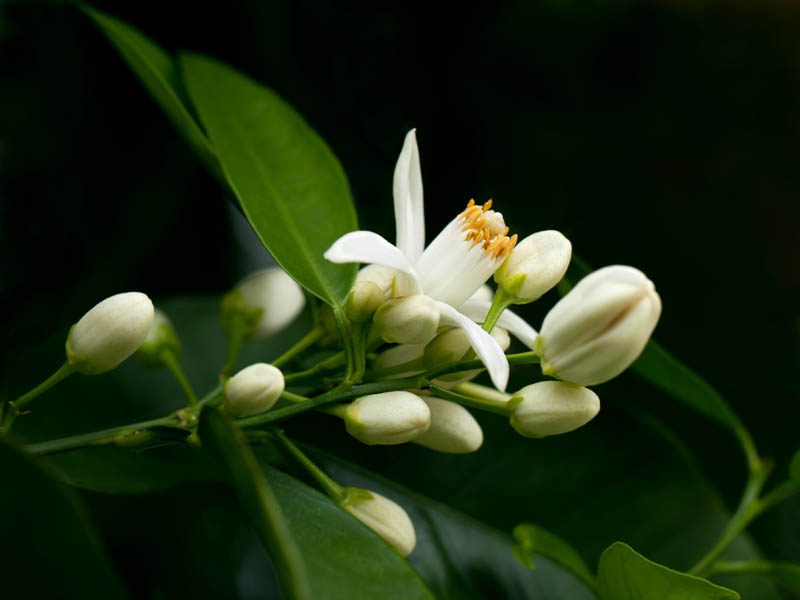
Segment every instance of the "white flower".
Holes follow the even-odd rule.
[[[504,390],[508,380],[509,368],[504,353],[489,335],[456,309],[481,288],[506,258],[516,242],[516,236],[507,237],[508,230],[501,214],[491,210],[491,200],[481,207],[472,202],[425,248],[425,234],[422,181],[415,133],[412,129],[406,137],[394,174],[394,203],[398,245],[393,245],[376,233],[367,231],[350,232],[338,239],[324,255],[328,260],[338,263],[362,263],[387,267],[395,271],[391,284],[397,297],[424,294],[435,301],[441,315],[442,324],[464,329],[475,352],[485,365],[495,386]]]
[[[272,365],[264,363],[255,363],[239,371],[224,384],[224,405],[227,412],[235,417],[245,417],[261,413],[270,409],[277,401],[284,389],[285,384],[282,372]]]
[[[428,429],[431,415],[427,404],[416,395],[405,391],[394,391],[364,396],[349,404],[344,412],[345,425],[348,433],[363,443],[370,445],[388,445],[401,444],[411,440]]]
[[[413,550],[416,544],[416,538],[413,523],[404,509],[394,502],[383,496],[374,492],[358,488],[345,488],[346,497],[339,505],[375,532],[404,557],[409,555]]]
[[[639,356],[653,332],[661,312],[661,301],[652,282],[639,270],[628,266],[611,266],[596,271],[584,278],[548,312],[544,320],[541,333],[536,341],[535,350],[542,360],[542,372],[566,381],[582,385],[595,385],[607,381],[620,374]]]
[[[544,381],[521,388],[509,401],[509,406],[512,410],[510,421],[513,428],[522,435],[537,438],[561,434],[574,430],[586,424],[597,415],[600,409],[599,397],[590,389],[576,385],[557,381]]]
[[[67,339],[66,348],[68,362],[75,370],[83,374],[99,374],[113,369],[133,354],[145,340],[151,329],[154,317],[154,307],[148,296],[139,292],[128,292],[114,295],[100,302],[85,314],[72,328]]]
[[[431,421],[429,429],[413,439],[414,443],[442,452],[461,454],[474,452],[479,449],[483,441],[483,431],[471,413],[464,407],[456,403],[428,395],[421,395],[422,400],[428,405],[431,415]]]
[[[522,240],[513,250],[510,255],[495,273],[494,278],[498,285],[518,303],[528,303],[536,300],[556,285],[564,277],[571,258],[571,244],[567,238],[558,231],[549,230],[535,233]]]

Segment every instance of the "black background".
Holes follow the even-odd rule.
[[[391,173],[406,130],[417,126],[421,152],[429,239],[471,198],[493,200],[515,233],[557,228],[571,239],[575,252],[594,266],[618,263],[637,265],[655,281],[665,308],[655,337],[722,391],[753,432],[759,448],[783,468],[800,441],[800,343],[800,170],[797,165],[800,145],[800,7],[788,2],[520,2],[434,10],[432,3],[353,4],[321,1],[216,3],[104,2],[96,5],[134,25],[169,50],[189,49],[222,59],[275,89],[327,140],[347,171],[362,225],[392,238]],[[243,262],[235,244],[228,199],[200,165],[110,45],[75,8],[63,5],[12,3],[2,12],[0,68],[0,290],[2,294],[2,391],[9,396],[30,386],[29,371],[44,375],[52,367],[23,365],[26,348],[65,329],[99,299],[116,292],[139,288],[157,299],[181,293],[222,293],[243,274]],[[742,466],[734,444],[713,425],[659,397],[659,403],[637,398],[669,420],[702,453],[708,474],[733,502],[741,481]],[[526,312],[537,325],[547,302]]]

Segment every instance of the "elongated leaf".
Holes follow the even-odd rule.
[[[221,177],[222,172],[212,146],[191,113],[184,98],[176,62],[171,56],[146,36],[128,24],[111,16],[85,5],[81,5],[82,9],[110,41],[153,98],[215,176]]]
[[[289,105],[273,92],[226,66],[202,56],[182,55],[180,61],[187,89],[216,150],[228,181],[237,196],[245,214],[261,240],[279,264],[306,289],[332,305],[342,304],[356,273],[356,265],[335,265],[323,259],[323,253],[338,237],[358,227],[346,177],[338,161],[324,142]]]
[[[407,562],[374,533],[322,494],[295,479],[265,465],[264,470],[299,548],[307,563],[312,597],[332,599],[351,600],[379,598],[389,600],[433,599],[431,593]]]
[[[632,366],[632,370],[644,379],[695,410],[718,422],[732,431],[740,426],[739,419],[721,395],[708,383],[668,352],[656,342],[650,340],[642,354]]]
[[[18,450],[0,441],[0,470],[3,480],[0,498],[0,563],[3,575],[2,594],[5,598],[63,597],[67,591],[82,598],[120,598],[126,595],[104,552],[91,523],[78,497],[51,478],[48,473]]]
[[[703,579],[678,572],[648,560],[623,543],[617,542],[608,548],[601,557],[598,569],[598,593],[600,600],[651,600],[655,598],[662,600],[739,600],[739,594]]]
[[[535,553],[547,557],[574,574],[589,587],[594,587],[594,577],[578,552],[561,538],[538,526],[531,524],[521,524],[514,528],[513,535],[518,543],[514,549],[518,558],[531,569],[535,567],[531,554]]]
[[[283,592],[287,598],[296,599],[311,598],[304,561],[290,532],[281,509],[241,431],[222,413],[215,409],[206,409],[201,413],[199,431],[201,439],[216,454],[227,471],[231,482],[244,509],[249,516],[257,533],[266,547],[276,567]]]

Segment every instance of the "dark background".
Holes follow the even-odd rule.
[[[169,50],[192,49],[226,61],[275,89],[327,140],[347,171],[363,227],[392,237],[391,173],[406,130],[417,126],[422,162],[429,239],[472,198],[493,200],[515,233],[557,228],[570,238],[576,253],[594,266],[621,263],[638,266],[655,281],[665,308],[655,337],[722,392],[751,429],[762,453],[775,458],[781,470],[800,443],[800,244],[800,138],[800,7],[790,2],[519,2],[433,12],[433,3],[354,4],[322,1],[216,3],[102,2],[95,5],[131,23]],[[26,347],[63,331],[99,298],[137,288],[157,298],[190,293],[222,293],[244,273],[243,257],[233,236],[230,204],[110,45],[75,8],[58,4],[5,4],[0,23],[0,288],[4,313],[0,347],[3,395],[17,394],[31,384],[28,373],[46,374],[51,365],[24,365]],[[628,394],[668,420],[702,456],[704,469],[733,504],[744,470],[735,445],[721,430],[663,398],[635,398],[636,386]],[[786,534],[776,517],[757,528],[763,546]],[[544,306],[526,312],[539,325]]]

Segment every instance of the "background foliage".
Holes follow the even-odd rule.
[[[785,467],[797,444],[798,398],[798,214],[796,37],[800,12],[788,5],[640,4],[517,3],[460,11],[440,20],[422,7],[354,9],[328,2],[279,3],[240,2],[223,10],[196,6],[187,25],[185,9],[145,3],[105,5],[170,50],[187,49],[220,58],[274,88],[305,117],[339,157],[349,180],[362,226],[391,235],[391,170],[405,130],[419,127],[430,233],[437,231],[469,197],[493,198],[517,232],[560,228],[594,265],[633,262],[656,281],[666,308],[655,337],[718,387],[752,431],[761,451]],[[124,289],[143,289],[157,300],[188,294],[191,299],[166,301],[184,341],[189,375],[200,389],[212,384],[224,351],[216,313],[217,296],[267,256],[232,211],[229,197],[193,156],[105,39],[72,7],[14,4],[3,11],[0,108],[2,223],[0,284],[9,319],[2,333],[2,395],[14,396],[42,376],[58,361],[68,325],[99,298]],[[436,594],[560,597],[562,574],[543,558],[530,573],[511,559],[509,531],[519,522],[537,522],[571,542],[593,569],[603,549],[619,538],[653,560],[686,569],[713,538],[740,491],[744,468],[731,436],[629,375],[600,389],[604,412],[586,430],[539,442],[513,437],[504,422],[485,417],[487,445],[470,457],[437,456],[420,448],[376,449],[368,453],[321,417],[295,434],[320,448],[315,456],[347,484],[369,484],[408,505],[423,541],[411,562]],[[176,469],[144,468],[151,455],[98,451],[86,457],[60,456],[55,463],[77,485],[94,523],[85,560],[110,561],[134,594],[262,596],[274,584],[257,539],[208,464],[169,455]],[[19,424],[19,434],[37,440],[109,426],[177,407],[178,391],[167,377],[132,364],[93,381],[69,381]],[[800,560],[800,505],[796,499],[761,518],[737,551],[754,554],[754,543],[777,559]],[[4,514],[22,509],[29,496],[53,495],[61,510],[72,510],[75,490],[34,490],[40,479],[13,468],[24,494],[4,497]],[[148,474],[134,480],[142,496],[118,495],[120,459]],[[778,597],[770,583],[737,579],[744,598]],[[252,358],[276,356],[300,330],[247,351]],[[536,324],[553,298],[528,312]]]

